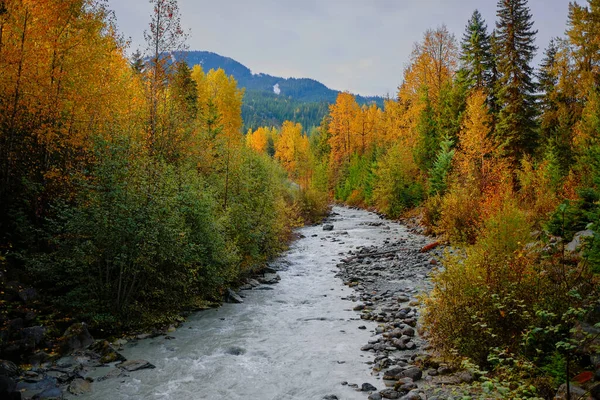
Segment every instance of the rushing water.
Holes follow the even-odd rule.
[[[305,227],[298,232],[303,235],[274,265],[281,267],[281,281],[265,290],[244,291],[244,304],[226,304],[219,308],[194,314],[174,333],[172,341],[162,337],[127,344],[122,352],[127,359],[145,359],[155,365],[156,369],[132,372],[129,377],[93,383],[93,392],[84,397],[90,399],[191,399],[298,400],[321,399],[330,393],[341,399],[365,400],[367,395],[341,383],[345,381],[360,385],[366,381],[380,388],[382,383],[371,375],[367,362],[372,360],[370,354],[359,350],[371,337],[375,324],[357,319],[358,313],[352,311],[353,302],[341,299],[353,293],[335,275],[336,265],[345,253],[357,247],[382,244],[386,240],[407,236],[404,226],[389,222],[380,227],[368,226],[369,222],[381,221],[377,215],[364,211],[335,207],[334,231],[323,231],[322,226]],[[366,324],[367,330],[357,328]]]

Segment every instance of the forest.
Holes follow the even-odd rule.
[[[100,0],[10,0],[0,2],[0,283],[4,288],[0,297],[3,355],[16,350],[9,325],[18,315],[41,324],[57,336],[74,321],[86,321],[92,330],[106,336],[175,321],[183,308],[197,309],[220,300],[226,288],[257,270],[287,247],[295,227],[320,220],[333,202],[375,210],[391,218],[414,218],[452,248],[433,277],[433,290],[422,298],[422,330],[438,354],[478,373],[493,371],[485,384],[502,388],[507,398],[549,398],[557,386],[597,363],[600,325],[600,142],[600,0],[572,3],[567,11],[568,31],[548,43],[540,66],[531,65],[536,53],[534,19],[525,0],[500,0],[492,29],[475,9],[459,39],[443,25],[426,30],[411,54],[395,99],[386,100],[384,106],[359,104],[353,94],[341,92],[317,127],[307,132],[300,123],[302,108],[280,126],[255,127],[243,132],[244,91],[223,71],[169,62],[168,54],[186,50],[176,0],[154,0],[145,56],[129,59],[111,13]]]

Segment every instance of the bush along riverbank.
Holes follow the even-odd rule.
[[[167,340],[175,339],[169,334],[174,333],[187,312],[182,314],[170,326],[156,327],[148,332],[133,334],[125,334],[117,339],[113,338],[94,339],[86,323],[75,323],[68,327],[59,338],[49,338],[44,327],[24,328],[22,334],[26,334],[32,345],[44,346],[51,339],[54,343],[53,352],[37,351],[28,356],[29,363],[20,365],[8,360],[0,360],[0,395],[7,399],[61,399],[67,395],[82,395],[92,391],[92,382],[110,379],[128,379],[137,371],[156,368],[150,361],[139,359],[127,360],[120,352],[125,345],[141,340],[161,337]],[[239,281],[237,286],[242,290],[261,289],[277,283],[281,279],[274,268],[265,266],[261,271]],[[243,303],[243,294],[228,288],[223,293],[223,302]],[[211,305],[217,306],[218,302]]]
[[[505,237],[492,233],[501,241],[485,242],[464,248],[447,247],[432,239],[417,235],[378,247],[362,248],[349,252],[339,265],[340,271],[338,276],[357,293],[349,297],[361,319],[378,323],[372,339],[360,349],[373,354],[372,372],[382,379],[383,389],[367,384],[354,387],[368,393],[368,399],[496,399],[515,398],[563,399],[571,398],[600,399],[600,308],[597,301],[597,280],[587,272],[585,257],[587,231],[577,232],[571,242],[565,243],[558,237],[544,237],[538,232],[514,241],[513,265],[491,252],[492,243],[502,247],[502,255],[517,232],[513,230]],[[521,279],[506,283],[506,288],[492,288],[485,280],[494,261],[499,263],[490,270],[500,274],[499,265],[520,269]],[[486,243],[485,262],[479,258],[482,244]],[[569,290],[557,289],[567,284],[571,285]],[[422,228],[416,227],[415,232],[423,232]],[[555,308],[543,310],[542,305]]]

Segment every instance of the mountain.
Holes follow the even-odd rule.
[[[242,115],[246,129],[255,129],[260,126],[280,126],[286,119],[302,123],[303,127],[308,130],[313,126],[318,126],[323,117],[328,114],[328,105],[334,103],[340,92],[329,88],[314,79],[304,78],[284,78],[261,73],[253,74],[249,68],[234,59],[205,51],[189,51],[176,54],[176,58],[185,60],[190,66],[201,65],[204,71],[222,68],[227,75],[231,75],[238,81],[238,86],[246,89],[242,111]],[[368,104],[375,103],[383,107],[383,97],[372,97],[356,96],[357,102],[361,104]]]

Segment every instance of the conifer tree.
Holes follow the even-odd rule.
[[[462,79],[467,83],[469,87],[479,89],[488,85],[490,80],[490,65],[491,61],[490,48],[490,36],[487,32],[487,26],[478,10],[475,10],[467,24],[461,45],[461,57],[460,55],[461,66],[459,73]]]
[[[515,161],[525,154],[530,154],[535,150],[537,142],[535,126],[535,84],[533,80],[533,70],[530,64],[537,49],[534,42],[537,31],[533,29],[532,17],[526,0],[499,0],[498,5],[496,29],[498,52],[497,56],[498,80],[498,105],[500,109],[495,134],[497,142],[502,146],[506,155],[512,157]]]

